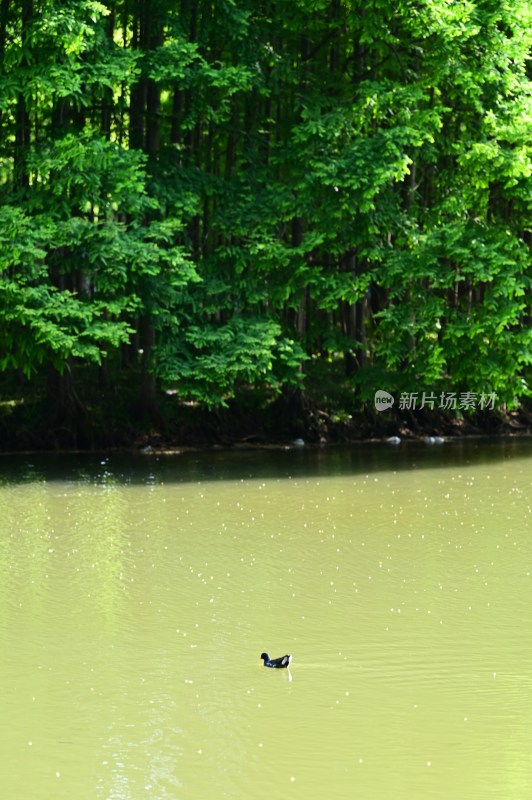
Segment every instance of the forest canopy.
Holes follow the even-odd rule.
[[[217,408],[249,387],[273,397],[294,387],[303,392],[318,384],[344,382],[357,409],[372,401],[376,390],[493,393],[499,406],[517,407],[530,393],[531,338],[530,282],[532,102],[528,75],[532,16],[528,0],[181,0],[66,0],[0,0],[0,361],[2,397],[43,392],[65,406],[83,402],[83,386],[98,386],[102,396],[132,386],[146,412],[156,416],[158,393],[168,391],[173,401]]]

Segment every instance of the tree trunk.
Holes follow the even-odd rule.
[[[139,334],[141,349],[141,375],[140,398],[140,412],[143,417],[157,422],[161,422],[161,415],[157,405],[156,390],[156,377],[150,369],[152,349],[155,343],[155,330],[150,317],[147,315],[141,318],[139,328]]]
[[[64,371],[60,373],[53,364],[48,367],[46,392],[47,400],[47,413],[43,421],[45,438],[51,441],[56,449],[73,448],[85,448],[93,446],[92,436],[88,414],[79,397],[75,388],[70,362]]]
[[[29,185],[29,177],[27,165],[27,158],[31,134],[30,119],[24,92],[20,91],[18,95],[16,109],[15,138],[14,182],[16,187],[25,190]],[[23,68],[28,66],[27,53],[31,46],[31,33],[30,29],[34,11],[33,0],[24,0],[22,7],[22,20],[21,37],[23,49],[20,63]]]
[[[150,78],[146,80],[146,133],[145,150],[152,157],[158,157],[160,146],[160,89],[156,82]],[[142,22],[142,31],[141,44],[150,52],[162,46],[164,39],[164,32],[161,18],[152,18],[147,7],[146,15]]]
[[[129,145],[131,149],[143,149],[144,141],[144,130],[146,99],[146,81],[141,77],[136,84],[131,87],[130,94],[129,123]],[[132,50],[140,49],[141,45],[140,38],[140,30],[141,24],[140,15],[137,13],[132,22]]]

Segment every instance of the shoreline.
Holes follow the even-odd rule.
[[[397,441],[390,441],[395,437],[369,437],[330,441],[271,441],[263,442],[235,441],[231,443],[221,443],[174,445],[165,444],[155,445],[139,445],[84,448],[0,449],[0,457],[19,456],[58,456],[91,455],[101,456],[114,455],[130,455],[146,457],[161,456],[174,456],[191,453],[203,453],[228,451],[232,452],[269,451],[309,451],[332,448],[345,448],[361,445],[380,445],[396,448],[407,445],[423,444],[429,447],[440,447],[445,445],[476,441],[480,443],[490,441],[494,442],[508,440],[532,439],[532,430],[523,430],[494,433],[468,433],[439,437],[440,441],[435,442],[427,441],[430,437],[426,434],[405,436]]]
[[[278,398],[275,402],[259,402],[253,396],[235,401],[222,408],[210,410],[197,406],[171,403],[164,396],[154,414],[146,414],[131,405],[116,409],[112,404],[86,405],[80,413],[71,415],[50,413],[46,406],[22,404],[0,415],[0,454],[31,453],[102,453],[113,452],[136,453],[167,453],[221,449],[280,449],[290,447],[316,447],[370,443],[421,442],[428,437],[450,441],[474,438],[526,437],[532,435],[532,408],[523,405],[517,410],[487,410],[466,414],[443,413],[439,410],[417,410],[393,409],[379,411],[369,405],[355,410],[346,403],[327,403],[326,399],[301,394]]]

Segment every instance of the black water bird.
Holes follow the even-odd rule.
[[[263,652],[260,657],[263,661],[265,667],[272,668],[287,668],[291,664],[292,656],[287,654],[278,658],[271,659],[267,652]]]

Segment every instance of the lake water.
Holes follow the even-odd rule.
[[[128,457],[1,457],[0,462],[0,673],[2,705],[0,793],[5,800],[181,800],[293,798],[297,800],[439,800],[528,800],[532,792],[532,620],[531,441],[361,446],[356,448]],[[291,670],[264,670],[258,656],[265,650],[273,656],[293,654]]]

